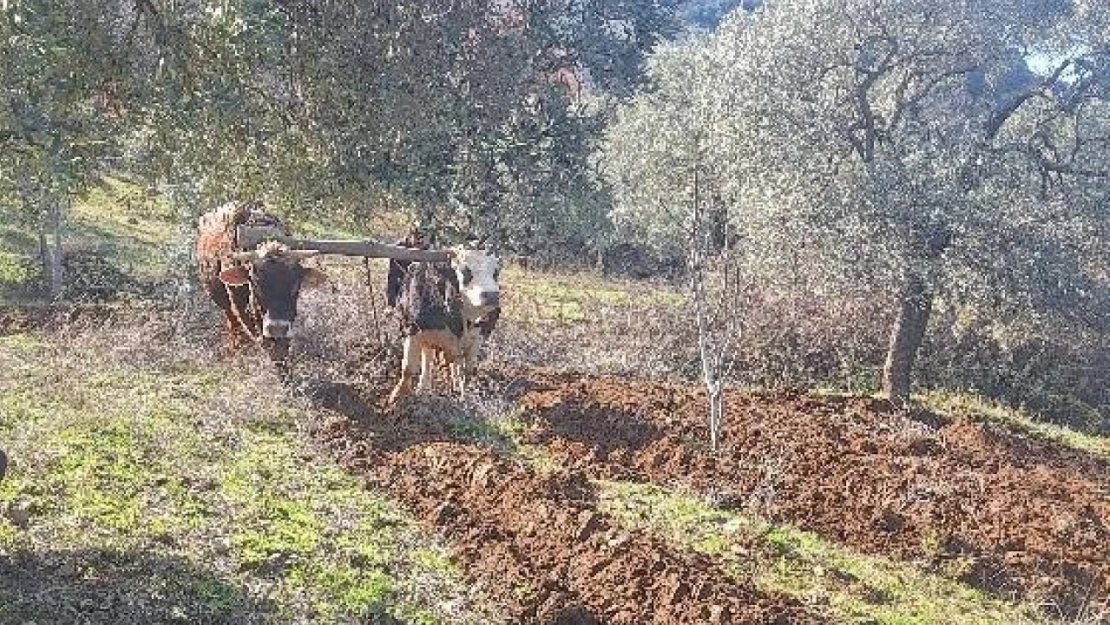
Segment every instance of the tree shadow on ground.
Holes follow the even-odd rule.
[[[149,625],[197,623],[238,625],[263,622],[275,610],[269,602],[250,596],[245,589],[183,558],[133,551],[118,551],[107,549],[84,549],[36,553],[20,552],[0,556],[0,623],[49,623],[54,625],[143,623]]]
[[[577,605],[572,605],[561,610],[553,619],[549,625],[600,625],[602,621],[585,607]]]
[[[353,384],[317,380],[304,385],[305,396],[314,408],[326,410],[346,417],[359,432],[373,442],[373,446],[384,453],[396,452],[413,446],[436,442],[474,443],[501,450],[514,448],[515,443],[472,409],[449,395],[431,394],[418,394],[403,399],[395,406],[387,406],[384,399],[389,387],[380,388],[372,384]]]

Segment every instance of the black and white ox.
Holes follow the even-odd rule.
[[[293,324],[296,318],[298,298],[302,288],[318,286],[326,282],[326,276],[319,270],[302,266],[300,262],[319,253],[311,250],[292,250],[278,242],[266,242],[251,250],[241,251],[236,243],[236,229],[242,225],[265,226],[289,233],[281,221],[262,210],[258,203],[227,204],[202,216],[198,224],[197,257],[202,287],[225,314],[227,322],[227,336],[231,347],[236,347],[245,339],[259,343],[275,362],[283,363],[288,353]]]
[[[450,250],[451,261],[443,263],[414,262],[406,267],[392,267],[388,281],[399,280],[401,285],[396,302],[396,311],[401,317],[404,336],[401,377],[388,399],[391,404],[412,393],[415,375],[419,374],[419,390],[430,390],[434,383],[434,357],[441,353],[448,363],[451,378],[461,397],[465,394],[467,380],[475,371],[480,350],[495,328],[502,307],[499,284],[500,260],[496,255],[486,250],[469,247],[457,247]]]

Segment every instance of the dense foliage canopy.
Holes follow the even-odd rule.
[[[644,53],[674,28],[670,3],[615,0],[539,0],[466,2],[334,2],[231,0],[212,2],[10,0],[0,10],[0,34],[5,39],[0,130],[7,165],[0,187],[27,195],[27,179],[43,180],[71,195],[105,171],[130,172],[175,193],[195,212],[230,196],[262,196],[296,213],[330,212],[356,218],[387,203],[410,209],[426,221],[460,230],[481,230],[527,250],[549,241],[579,247],[604,230],[606,205],[588,160],[605,111],[604,98],[631,93],[641,74]]]
[[[901,308],[891,347],[892,359],[902,349],[908,371],[933,306],[939,303],[963,323],[1004,323],[998,327],[1045,330],[1045,322],[1088,331],[1105,331],[1105,261],[1099,256],[1110,224],[1107,140],[1110,134],[1106,8],[1095,3],[970,0],[783,0],[749,14],[739,12],[715,35],[674,45],[652,58],[651,83],[623,112],[609,134],[605,150],[606,171],[618,202],[614,217],[628,231],[663,245],[676,242],[665,234],[688,224],[693,170],[740,234],[757,273],[798,285],[796,267],[805,266],[801,284],[810,289],[862,289],[895,294]]]

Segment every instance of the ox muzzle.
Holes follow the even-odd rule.
[[[292,334],[292,323],[287,320],[272,318],[267,314],[264,318],[262,328],[262,334],[264,338],[282,339],[291,338]]]
[[[501,304],[501,299],[500,292],[496,291],[485,291],[480,294],[479,299],[480,305],[484,307],[499,307]]]

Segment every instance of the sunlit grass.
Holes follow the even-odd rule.
[[[541,446],[529,442],[527,436],[531,423],[525,416],[525,409],[517,406],[501,413],[485,414],[461,413],[449,423],[455,433],[500,454],[526,463],[535,470],[545,472],[556,470],[559,466],[557,460]]]
[[[0,486],[0,561],[7,555],[27,567],[0,581],[0,622],[58,622],[106,586],[123,601],[150,603],[143,622],[265,623],[311,622],[320,624],[376,621],[429,624],[476,621],[461,607],[462,577],[447,555],[392,503],[365,489],[359,481],[320,457],[297,433],[297,421],[309,417],[277,388],[259,388],[269,382],[225,366],[197,367],[188,360],[167,360],[167,365],[105,358],[101,347],[77,345],[45,335],[20,334],[0,337],[0,444],[12,458],[7,479]],[[64,562],[64,575],[58,576],[55,562]],[[96,569],[97,581],[81,578]],[[249,403],[228,402],[237,395]]]
[[[64,250],[68,257],[78,254],[94,255],[122,276],[145,282],[155,282],[165,278],[175,260],[175,248],[186,245],[189,236],[174,208],[165,197],[135,184],[120,179],[110,178],[75,198],[64,215],[61,232]],[[39,232],[30,224],[15,220],[15,211],[9,207],[7,214],[0,217],[0,248],[0,288],[17,292],[44,283],[41,267]],[[53,245],[52,230],[48,239],[48,244]]]
[[[1095,435],[1040,420],[1035,415],[1020,409],[1014,408],[972,393],[931,390],[923,393],[916,397],[921,404],[940,413],[965,416],[1006,426],[1085,452],[1110,457],[1110,438]]]
[[[1028,625],[1052,623],[1036,613],[1034,607],[989,598],[978,590],[906,563],[859,553],[810,533],[786,526],[771,524],[752,516],[717,508],[698,498],[650,485],[604,482],[599,484],[601,507],[630,525],[650,529],[685,547],[714,557],[738,578],[751,579],[760,590],[785,593],[840,622],[853,623],[862,622],[889,625],[980,625],[985,624]]]
[[[588,322],[593,315],[603,311],[624,310],[648,310],[659,307],[680,308],[685,304],[685,296],[678,290],[667,286],[644,283],[631,283],[614,280],[589,272],[569,273],[554,273],[526,271],[511,266],[505,270],[502,280],[507,299],[505,314],[518,323],[533,325],[552,322],[567,323]]]

